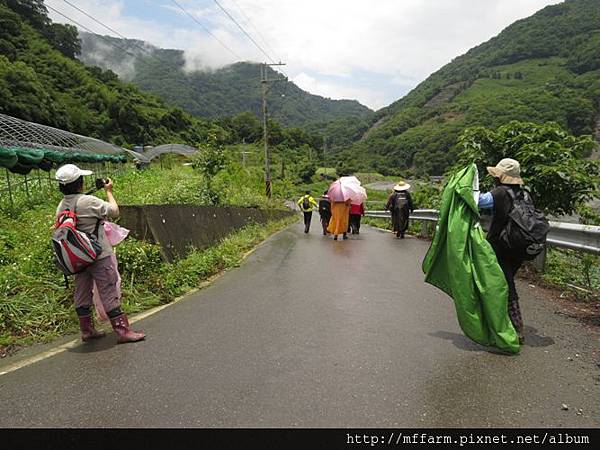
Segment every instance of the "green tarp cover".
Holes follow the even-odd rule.
[[[15,148],[16,153],[19,160],[19,163],[24,165],[31,166],[35,166],[41,162],[44,157],[44,151],[37,149],[19,148]]]
[[[14,172],[23,174],[27,173],[34,168],[39,168],[47,171],[51,169],[53,165],[59,166],[68,163],[90,163],[94,164],[107,162],[114,163],[126,163],[127,159],[126,155],[110,154],[101,154],[91,153],[84,151],[65,151],[45,149],[36,149],[15,147],[9,148],[0,146],[0,166],[9,169],[13,168],[18,165]]]
[[[46,158],[45,158],[38,164],[38,168],[44,171],[49,172],[53,167],[54,166],[53,162]]]
[[[508,286],[491,245],[486,240],[479,221],[479,213],[474,193],[478,190],[478,173],[474,163],[451,177],[443,192],[439,219],[433,242],[423,262],[422,268],[425,274],[425,281],[439,288],[453,298],[460,326],[464,333],[472,340],[483,345],[490,346],[512,353],[517,353],[520,349],[519,341],[508,314]]]
[[[51,150],[46,150],[45,153],[45,158],[49,160],[58,165],[60,165],[64,163],[68,160],[68,155],[66,152]]]
[[[15,173],[21,175],[26,175],[30,173],[36,166],[31,165],[27,165],[19,163],[16,163],[14,166],[8,169],[10,172]]]
[[[18,158],[15,151],[12,149],[4,147],[0,147],[0,166],[6,168],[11,168],[18,162]]]
[[[68,159],[67,162],[71,163],[86,162],[86,157],[85,153],[81,152],[72,152],[72,153]]]

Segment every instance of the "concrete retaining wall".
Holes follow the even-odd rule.
[[[143,205],[141,206],[120,206],[121,217],[118,223],[131,230],[131,234],[138,239],[149,241],[160,245],[163,257],[170,262],[187,254],[191,247],[198,249],[202,249],[210,246],[229,234],[252,223],[262,224],[272,220],[277,220],[295,214],[291,211],[279,210],[261,210],[254,208],[232,207],[220,207],[181,205]]]

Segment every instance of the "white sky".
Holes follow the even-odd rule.
[[[547,5],[561,2],[557,0],[252,0],[218,0],[254,38],[273,59],[286,62],[285,73],[304,90],[327,97],[356,99],[375,110],[402,97],[430,74],[469,49],[489,39],[516,20],[529,16]],[[181,12],[171,0],[68,0],[127,37],[145,40],[159,47],[183,49],[186,53],[188,68],[196,69],[220,67],[237,59],[195,22]],[[218,7],[214,0],[176,0],[243,60],[264,62],[265,57]],[[46,4],[55,8],[99,34],[113,34],[71,7],[64,0],[46,0]],[[50,17],[57,22],[69,22],[51,10]]]

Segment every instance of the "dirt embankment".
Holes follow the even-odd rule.
[[[469,87],[469,82],[459,82],[449,85],[448,85],[441,89],[441,91],[429,100],[424,106],[426,108],[431,108],[439,106],[450,101],[457,95],[461,92],[465,90]]]
[[[363,135],[359,141],[363,141],[369,138],[369,137],[372,133],[374,131],[384,123],[388,118],[388,116],[385,116],[380,119],[367,130]]]

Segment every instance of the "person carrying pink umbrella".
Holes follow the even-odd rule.
[[[328,231],[334,235],[334,240],[337,240],[339,234],[342,234],[343,239],[348,239],[347,234],[349,222],[350,210],[350,205],[353,203],[361,204],[366,200],[367,196],[366,192],[357,178],[353,176],[341,177],[330,185],[328,193],[331,203],[331,208],[332,216],[329,224]]]

